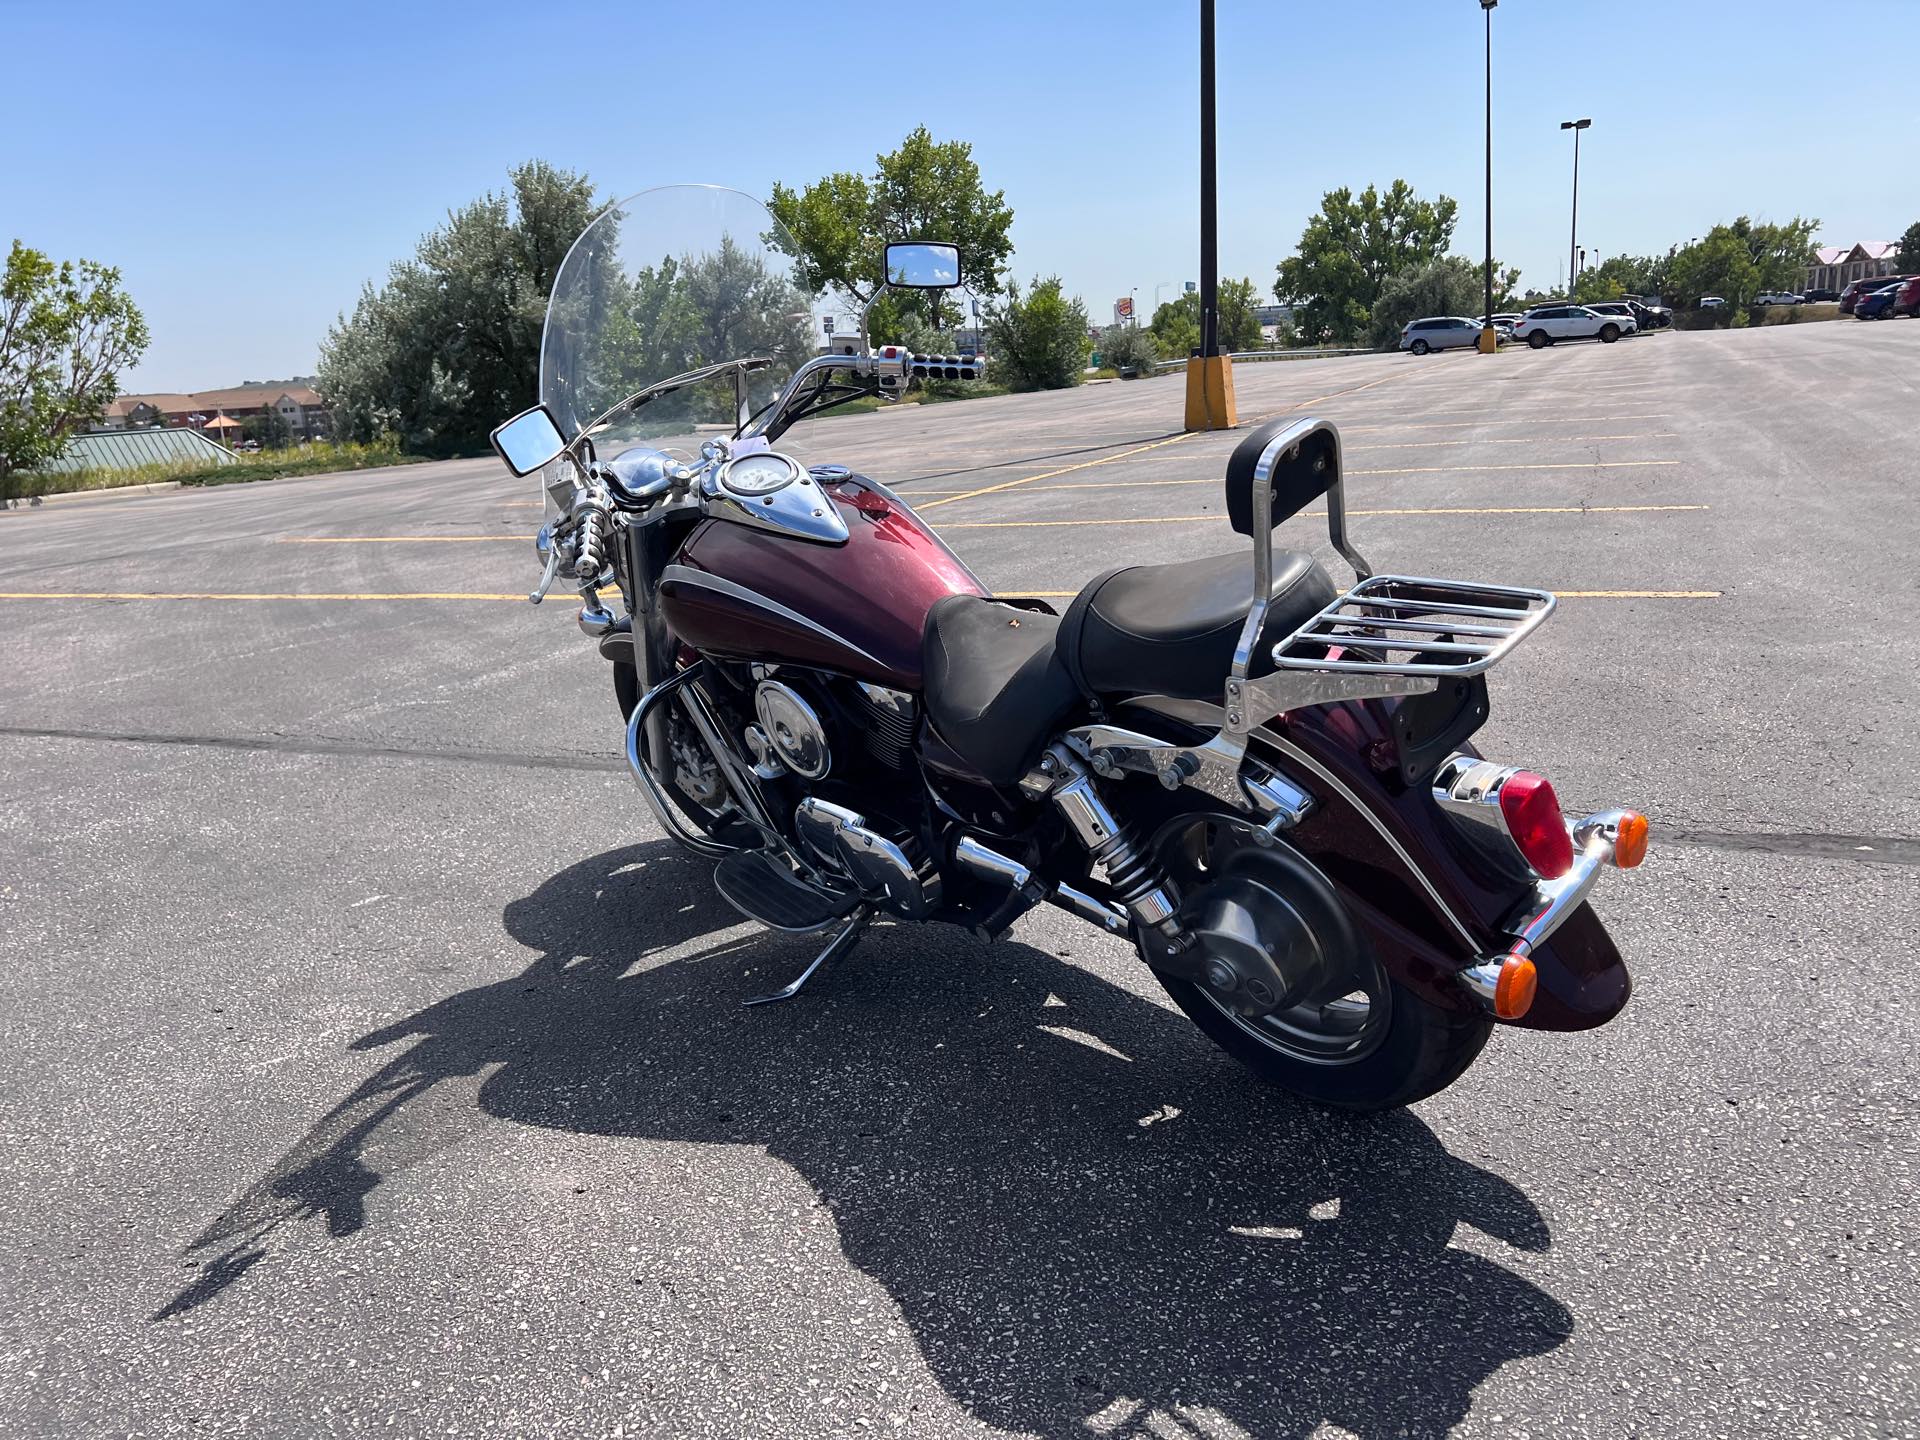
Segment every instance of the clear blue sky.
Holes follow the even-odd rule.
[[[870,162],[917,123],[973,143],[984,174],[1014,205],[1018,273],[1061,273],[1099,320],[1118,294],[1197,277],[1197,6],[1189,0],[796,7],[790,0],[707,3],[330,3],[301,9],[186,2],[159,14],[123,0],[0,0],[0,43],[9,52],[0,169],[0,245],[15,236],[54,254],[117,263],[152,322],[155,341],[127,388],[194,389],[311,371],[326,326],[450,208],[502,183],[509,164],[533,156],[587,171],[608,197],[675,180],[725,183],[752,193]],[[1537,285],[1552,285],[1567,253],[1570,150],[1560,119],[1593,116],[1582,146],[1581,241],[1604,252],[1661,250],[1733,215],[1820,217],[1824,242],[1894,238],[1920,214],[1914,171],[1913,1],[1503,0],[1494,16],[1495,252]],[[1481,14],[1474,0],[1379,0],[1369,4],[1220,0],[1221,269],[1267,287],[1325,189],[1399,177],[1460,200],[1456,250],[1479,255],[1483,209]]]

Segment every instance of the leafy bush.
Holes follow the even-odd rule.
[[[1218,341],[1230,353],[1261,348],[1263,337],[1257,309],[1260,302],[1251,279],[1220,279],[1218,287]],[[1200,302],[1198,292],[1189,292],[1156,308],[1151,325],[1162,359],[1187,359],[1200,343]]]
[[[387,436],[370,443],[307,444],[227,464],[208,465],[198,459],[184,459],[129,468],[17,473],[14,478],[21,496],[60,494],[160,483],[176,483],[187,486],[210,486],[279,478],[283,476],[321,474],[415,463],[426,457],[404,454],[393,437]]]
[[[1485,296],[1483,270],[1471,262],[1459,256],[1447,256],[1403,270],[1387,279],[1373,305],[1370,338],[1373,346],[1384,351],[1396,348],[1405,325],[1415,318],[1456,315],[1469,317],[1481,314]]]
[[[1114,325],[1102,332],[1098,347],[1103,366],[1112,368],[1127,378],[1141,378],[1152,375],[1161,352],[1151,329],[1127,325]]]
[[[994,376],[1015,391],[1066,388],[1079,383],[1091,349],[1087,313],[1080,299],[1064,295],[1060,277],[1036,278],[1023,300],[1018,285],[1009,280],[1004,301],[995,305],[986,319],[988,349]]]
[[[1795,305],[1772,305],[1758,308],[1759,319],[1755,323],[1766,326],[1842,319],[1837,302]]]

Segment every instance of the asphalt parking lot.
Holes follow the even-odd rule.
[[[1652,857],[1594,897],[1637,973],[1635,1001],[1613,1027],[1581,1037],[1502,1033],[1463,1083],[1405,1114],[1334,1117],[1257,1088],[1167,1004],[1127,951],[1063,917],[1032,916],[991,949],[952,929],[877,929],[815,994],[763,1012],[736,1003],[799,966],[808,944],[742,923],[655,830],[622,770],[609,679],[560,598],[529,608],[536,496],[489,460],[0,513],[0,1011],[10,1070],[0,1101],[0,1432],[17,1435],[334,1434],[841,1436],[1903,1436],[1920,1433],[1915,923],[1920,917],[1920,635],[1912,621],[1920,468],[1920,324],[1644,336],[1616,345],[1242,367],[1240,414],[1319,413],[1343,426],[1356,541],[1380,570],[1546,585],[1567,597],[1549,624],[1496,671],[1485,751],[1544,770],[1571,808],[1634,803],[1655,819]],[[809,422],[787,447],[894,483],[994,588],[1060,596],[1108,565],[1230,549],[1218,481],[1236,435],[1182,435],[1178,378]],[[1324,548],[1323,521],[1299,519],[1284,534]]]

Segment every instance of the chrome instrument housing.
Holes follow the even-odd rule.
[[[850,537],[847,526],[837,507],[814,477],[793,458],[774,450],[760,450],[732,458],[709,476],[702,486],[708,515],[817,542],[842,545]],[[729,488],[728,477],[736,465],[764,466],[770,463],[784,464],[789,470],[789,479],[778,488],[764,493]]]

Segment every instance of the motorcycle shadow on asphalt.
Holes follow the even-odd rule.
[[[1358,1435],[1441,1435],[1465,1415],[1473,1389],[1504,1361],[1554,1350],[1573,1333],[1569,1310],[1522,1276],[1452,1240],[1461,1225],[1524,1251],[1548,1247],[1545,1220],[1514,1185],[1448,1153],[1417,1116],[1329,1114],[1260,1085],[1210,1045],[1183,1016],[1026,944],[981,945],[957,930],[877,927],[806,995],[786,1005],[743,1011],[740,996],[776,987],[809,956],[815,938],[759,935],[668,957],[740,920],[711,893],[706,865],[661,842],[611,851],[566,870],[505,909],[507,931],[544,955],[519,975],[453,995],[355,1042],[358,1049],[405,1045],[189,1246],[200,1272],[155,1321],[211,1301],[269,1253],[274,1231],[313,1218],[341,1239],[378,1220],[366,1199],[384,1177],[465,1136],[444,1098],[416,1105],[441,1082],[480,1075],[479,1109],[510,1121],[596,1135],[760,1146],[795,1168],[832,1211],[846,1257],[891,1294],[933,1374],[958,1405],[987,1425],[1036,1434],[1162,1435],[1222,1418],[1260,1436],[1306,1436],[1327,1420]]]

